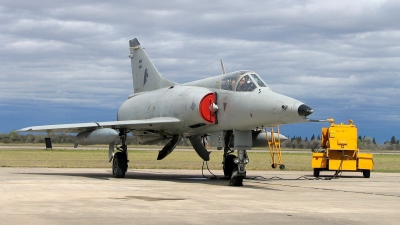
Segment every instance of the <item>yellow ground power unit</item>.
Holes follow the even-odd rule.
[[[335,124],[333,119],[329,119],[331,126],[327,128],[322,128],[321,145],[321,149],[317,150],[313,150],[312,160],[311,163],[313,170],[313,174],[315,177],[319,177],[321,171],[327,170],[328,171],[336,171],[336,174],[343,171],[348,171],[361,172],[365,178],[369,178],[374,165],[372,154],[366,153],[360,153],[358,148],[357,131],[357,127],[354,125],[352,120],[349,120],[349,124]]]

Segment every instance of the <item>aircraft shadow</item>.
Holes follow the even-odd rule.
[[[110,174],[102,173],[79,173],[81,172],[74,173],[70,172],[72,173],[41,173],[37,172],[39,173],[16,173],[18,174],[33,175],[37,175],[54,176],[58,176],[77,177],[82,177],[94,179],[105,180],[109,180],[112,178]]]
[[[216,177],[208,174],[204,176],[200,173],[201,174],[179,174],[179,170],[178,170],[172,174],[168,174],[164,172],[150,171],[152,172],[140,171],[128,171],[123,179],[140,180],[168,181],[172,182],[181,183],[185,183],[202,184],[214,186],[228,186],[228,180],[224,179],[223,175],[217,174],[216,173]],[[77,177],[82,177],[92,179],[105,180],[109,180],[111,181],[118,178],[113,178],[110,171],[108,172],[65,172],[61,173],[53,172],[45,173],[41,172],[35,173],[34,172],[28,173],[18,173],[20,174],[54,176]],[[265,186],[260,186],[260,180],[256,181],[257,182],[252,181],[254,177],[249,177],[243,180],[244,185],[239,188],[260,189],[271,190],[278,191],[282,190]],[[265,181],[275,181],[272,179],[262,180]]]

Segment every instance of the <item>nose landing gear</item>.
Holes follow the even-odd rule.
[[[245,167],[249,160],[246,150],[238,150],[238,157],[232,154],[228,154],[224,157],[223,166],[223,170],[225,179],[229,180],[228,186],[243,186],[243,180],[246,176],[246,172]]]
[[[228,186],[243,186],[243,180],[246,176],[246,171],[245,167],[248,161],[249,161],[247,155],[246,150],[238,150],[244,153],[242,154],[239,153],[239,156],[242,155],[246,155],[245,159],[244,156],[240,161],[240,157],[236,157],[235,155],[229,154],[225,157],[224,161],[223,168],[225,179],[229,180]]]
[[[234,158],[234,163],[238,165],[233,169],[229,184],[231,186],[243,186],[243,180],[246,176],[246,172],[245,167],[249,160],[246,150],[238,150],[238,157]]]
[[[226,131],[224,139],[223,169],[225,179],[229,180],[229,186],[243,186],[243,180],[246,176],[246,172],[245,167],[249,160],[246,149],[250,149],[252,140],[251,131],[239,131],[233,130],[235,131]],[[230,148],[232,139],[234,136],[234,149],[237,149],[238,154],[237,158],[234,154],[230,154],[235,151]]]

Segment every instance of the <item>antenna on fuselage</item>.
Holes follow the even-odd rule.
[[[220,58],[222,70],[222,74],[226,74],[226,72],[224,66],[222,58],[221,60]]]

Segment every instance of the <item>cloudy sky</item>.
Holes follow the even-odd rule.
[[[400,69],[400,1],[347,1],[290,1],[102,1],[86,0],[56,1],[0,0],[0,133],[35,125],[115,120],[117,108],[133,92],[132,85],[128,41],[136,36],[164,78],[182,83],[221,74],[219,59],[223,59],[227,71],[246,69],[254,71],[261,75],[273,91],[301,100],[315,110],[311,118],[322,119],[333,117],[338,123],[353,119],[361,136],[375,137],[377,142],[389,141],[392,135],[400,139],[400,87],[399,75]],[[281,133],[291,136],[309,137],[313,134],[318,135],[321,128],[330,124],[282,125]]]

